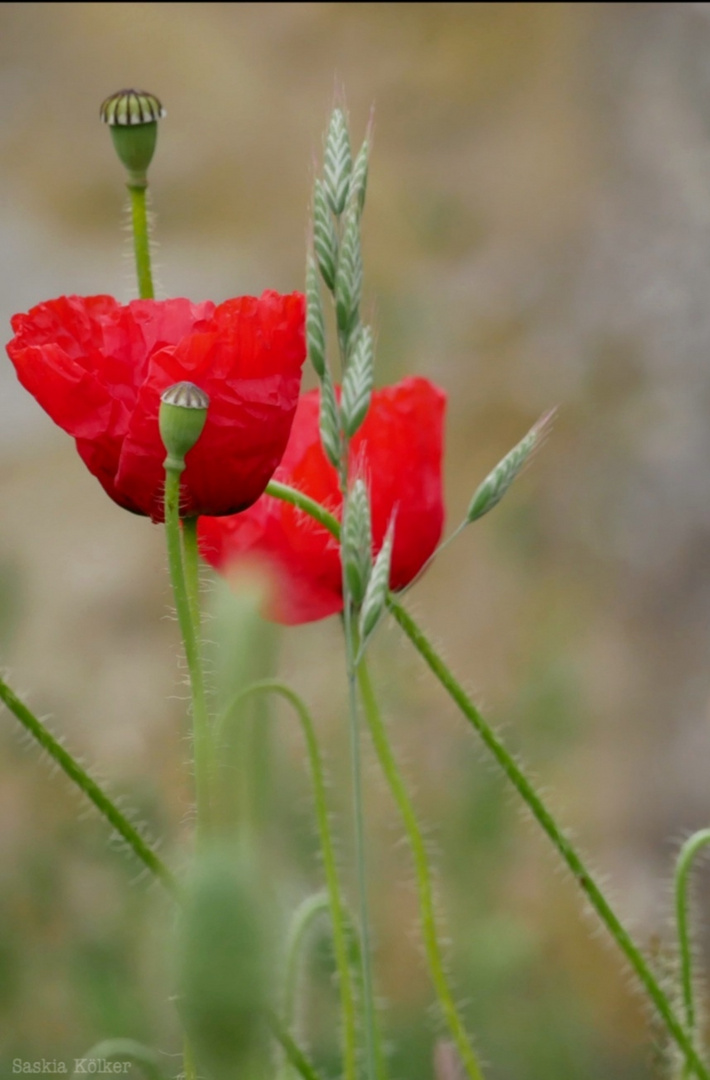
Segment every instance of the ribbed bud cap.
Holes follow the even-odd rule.
[[[102,121],[110,126],[136,126],[155,122],[165,116],[166,112],[159,99],[151,93],[130,89],[126,89],[116,92],[105,99],[100,108],[100,117]]]
[[[147,187],[147,171],[154,155],[157,139],[157,121],[165,115],[165,110],[157,97],[144,91],[122,90],[105,99],[100,108],[100,119],[109,126],[117,155],[128,172],[128,183],[130,187],[141,188]]]

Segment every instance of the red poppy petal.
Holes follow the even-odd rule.
[[[446,401],[445,393],[426,379],[414,377],[374,393],[370,412],[352,444],[351,461],[361,461],[370,487],[374,546],[377,552],[384,538],[391,515],[396,510],[395,531],[391,572],[392,589],[402,588],[413,579],[437,546],[443,529],[444,513],[442,490],[443,424]]]
[[[427,380],[413,378],[374,393],[370,413],[351,446],[351,477],[362,472],[371,491],[374,549],[379,550],[392,513],[397,512],[391,576],[392,588],[401,588],[413,579],[437,546],[444,523],[441,483],[445,394]],[[312,621],[342,610],[342,576],[339,547],[328,532],[305,513],[280,500],[264,495],[252,508],[237,516],[201,520],[200,535],[203,554],[217,569],[228,574],[234,565],[257,561],[270,567],[277,592],[271,599],[266,614],[284,624]],[[300,399],[289,442],[275,478],[306,493],[340,517],[341,499],[336,471],[325,458],[319,438],[319,392],[311,391]]]
[[[161,393],[173,383],[189,379],[201,387],[211,399],[207,422],[199,442],[187,456],[181,494],[183,514],[230,514],[248,507],[260,496],[278,464],[287,443],[300,388],[301,369],[305,356],[303,299],[300,294],[284,297],[269,293],[262,299],[244,298],[222,305],[202,330],[183,339],[177,347],[161,349],[152,355],[123,444],[116,482],[118,491],[137,496],[155,521],[162,520],[163,452],[157,421]],[[245,370],[261,372],[258,378],[245,375]]]
[[[216,307],[211,301],[196,305],[185,299],[159,301],[138,300],[124,307],[110,297],[60,297],[13,318],[15,337],[7,348],[21,381],[57,423],[76,438],[81,457],[112,498],[123,506],[161,520],[164,450],[159,436],[157,419],[160,393],[170,384],[190,378],[205,388],[212,401],[203,444],[194,449],[185,474],[185,494],[190,512],[227,513],[250,504],[261,494],[285,447],[298,396],[304,352],[304,300],[300,293],[285,297],[269,292],[259,299],[244,296]]]

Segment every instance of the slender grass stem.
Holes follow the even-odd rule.
[[[42,748],[92,803],[111,826],[124,840],[138,860],[175,896],[177,889],[177,884],[171,872],[155,852],[146,842],[137,830],[96,782],[45,726],[15,694],[5,682],[0,679],[0,699]]]
[[[303,961],[306,941],[311,928],[320,915],[329,912],[330,902],[327,894],[320,893],[306,898],[295,911],[289,931],[286,952],[286,968],[284,978],[283,1007],[283,1018],[285,1027],[290,1030],[295,1022],[299,980]]]
[[[397,764],[377,702],[367,665],[363,659],[357,671],[365,715],[377,756],[404,824],[414,860],[423,939],[432,982],[445,1020],[462,1061],[471,1080],[482,1080],[483,1075],[458,1010],[446,977],[442,952],[437,931],[433,883],[425,842],[413,807]]]
[[[389,608],[398,623],[438,680],[480,737],[557,850],[604,925],[627,960],[638,980],[691,1069],[702,1080],[710,1080],[710,1072],[698,1055],[691,1038],[678,1018],[668,998],[647,963],[642,953],[618,918],[579,854],[562,830],[530,781],[501,742],[418,626],[402,606],[390,597]]]
[[[362,779],[362,751],[356,683],[357,676],[355,663],[358,651],[357,632],[353,622],[350,598],[344,580],[344,616],[343,620],[346,652],[353,811],[355,838],[355,853],[359,908],[363,1002],[363,1024],[365,1039],[365,1057],[368,1080],[376,1080],[377,1070],[375,1015],[367,873],[363,788]]]
[[[154,292],[151,264],[150,239],[147,204],[147,186],[138,187],[129,184],[128,189],[130,194],[131,214],[135,261],[140,299],[154,299]]]
[[[355,998],[349,959],[345,907],[342,899],[334,847],[328,814],[324,769],[314,725],[309,712],[301,698],[287,686],[275,680],[264,680],[252,684],[237,693],[220,716],[215,729],[215,746],[220,747],[226,739],[226,726],[234,721],[237,707],[249,698],[262,693],[274,693],[284,698],[294,709],[300,721],[306,744],[312,780],[316,813],[330,912],[341,1003],[344,1073],[345,1080],[357,1080],[357,1032]]]
[[[199,632],[193,618],[191,596],[197,589],[197,549],[193,537],[195,519],[186,519],[187,540],[184,565],[180,531],[179,505],[180,489],[180,471],[167,466],[165,490],[165,523],[169,566],[179,624],[181,630],[191,686],[194,739],[195,780],[197,812],[197,838],[199,843],[209,831],[212,819],[210,783],[211,777],[211,745]]]
[[[690,872],[694,861],[699,852],[710,843],[710,829],[703,829],[690,836],[683,845],[679,854],[676,866],[674,884],[675,890],[676,917],[679,951],[682,997],[685,1014],[685,1022],[691,1038],[695,1036],[696,1022],[696,1013],[692,972],[692,947],[690,939],[688,891]],[[684,1075],[688,1076],[687,1067]]]

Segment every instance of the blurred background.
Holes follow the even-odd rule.
[[[448,523],[457,524],[478,481],[551,404],[561,408],[553,436],[501,506],[458,540],[409,597],[411,606],[507,741],[527,761],[639,938],[666,965],[672,940],[669,885],[675,850],[689,831],[709,824],[710,744],[710,4],[0,3],[0,311],[8,339],[10,315],[60,293],[134,295],[121,172],[97,113],[104,96],[133,85],[158,93],[167,109],[152,174],[160,295],[205,299],[302,287],[311,182],[327,116],[337,95],[345,94],[356,144],[375,109],[375,138],[364,227],[365,310],[378,327],[378,381],[384,384],[416,371],[448,391],[446,480]],[[0,662],[14,687],[131,807],[173,860],[189,833],[185,700],[160,529],[113,506],[83,467],[71,443],[18,385],[9,361],[0,366]],[[633,1080],[657,1073],[647,1019],[614,952],[581,909],[578,894],[450,704],[394,628],[379,634],[375,668],[392,731],[435,849],[453,973],[490,1080]],[[170,996],[170,909],[122,852],[106,847],[106,829],[2,714],[0,726],[0,1069],[9,1076],[13,1058],[69,1060],[108,1035],[130,1035],[176,1054],[180,1047]],[[419,945],[410,861],[392,805],[372,762],[367,775],[379,979],[395,1078],[430,1078],[436,1029]],[[259,812],[264,860],[285,908],[320,886],[304,752],[295,724],[275,710]],[[334,621],[270,635],[267,662],[308,696],[327,752],[344,863],[351,849],[341,651]],[[326,947],[314,959],[305,1025],[314,1057],[334,1072],[336,1046]],[[710,877],[700,870],[698,938],[707,967],[710,936],[703,920]],[[213,586],[210,600],[234,631],[241,616]]]

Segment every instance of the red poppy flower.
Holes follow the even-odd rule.
[[[195,304],[185,299],[134,301],[124,306],[109,296],[65,297],[42,303],[11,321],[16,335],[6,348],[21,381],[58,425],[74,437],[81,458],[114,501],[126,509],[163,520],[164,451],[157,426],[161,391],[180,381],[191,381],[209,394],[210,406],[205,429],[197,445],[187,454],[181,494],[183,514],[230,514],[248,507],[261,495],[283,453],[296,409],[305,352],[303,295],[266,292],[260,298],[238,297],[216,306],[211,301]]]
[[[439,542],[443,525],[442,464],[445,393],[424,378],[408,378],[395,386],[375,391],[367,418],[351,443],[351,471],[364,475],[370,491],[374,550],[379,551],[392,513],[396,513],[390,584],[394,590],[404,587],[416,576]],[[294,624],[315,620],[343,610],[339,546],[330,534],[306,514],[279,499],[264,495],[250,510],[236,516],[200,519],[199,532],[202,555],[217,569],[227,573],[239,561],[263,562],[273,574],[274,586],[267,614],[279,622]],[[342,505],[336,472],[322,452],[319,433],[319,391],[313,391],[301,396],[286,452],[273,477],[311,496],[340,518]]]

